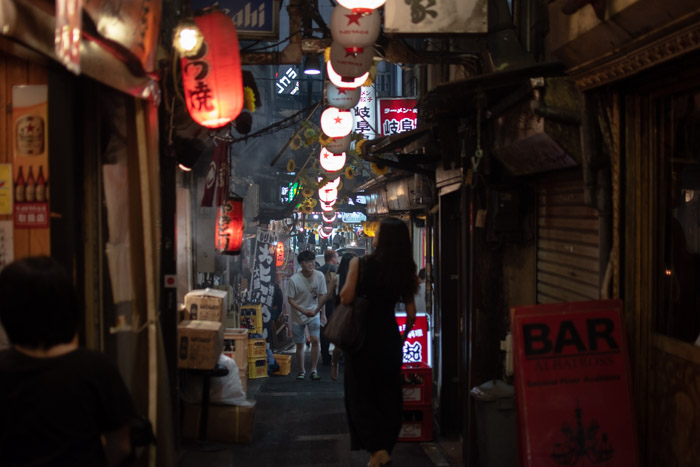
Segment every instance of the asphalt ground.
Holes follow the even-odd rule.
[[[330,377],[330,366],[318,365],[321,381],[314,381],[309,378],[310,368],[310,355],[306,351],[306,379],[302,381],[296,379],[298,368],[293,355],[290,375],[249,380],[247,398],[257,400],[254,428],[253,442],[249,444],[233,444],[184,442],[179,456],[178,467],[222,467],[227,466],[246,467],[269,466],[282,467],[305,466],[330,467],[365,467],[370,455],[363,451],[351,451],[343,398],[342,367],[339,381],[333,381]],[[438,439],[430,442],[398,442],[392,454],[392,467],[461,466],[460,458],[461,445],[448,441],[442,442]]]

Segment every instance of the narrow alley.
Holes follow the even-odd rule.
[[[368,453],[359,451],[351,451],[343,399],[343,383],[342,366],[338,382],[330,379],[330,366],[319,365],[321,381],[313,381],[308,377],[303,381],[296,380],[296,363],[292,362],[292,372],[285,376],[274,376],[248,380],[248,398],[257,401],[252,444],[224,444],[208,441],[204,443],[184,440],[177,467],[250,467],[267,466],[364,467],[367,463]],[[401,467],[456,466],[462,465],[461,458],[462,445],[459,441],[438,439],[430,442],[398,442],[392,454],[392,465]],[[306,351],[306,367],[310,369],[310,356]],[[293,354],[293,347],[284,353]]]

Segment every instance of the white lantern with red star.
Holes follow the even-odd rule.
[[[351,133],[354,123],[354,117],[351,111],[341,110],[334,107],[330,107],[323,111],[320,121],[322,130],[326,135],[332,138],[341,138]]]
[[[330,215],[328,215],[324,212],[321,214],[322,216],[323,221],[330,224],[335,221],[337,217],[337,213],[335,212],[330,213]]]
[[[345,47],[347,51],[356,53],[361,52],[366,48],[372,46],[379,36],[381,19],[379,12],[375,10],[368,12],[355,12],[347,8],[337,5],[334,9],[331,15],[331,33],[334,41]]]
[[[347,88],[339,87],[329,81],[326,81],[325,86],[325,94],[328,105],[340,109],[345,110],[350,109],[356,106],[361,96],[361,87],[351,88]]]
[[[322,211],[329,212],[334,210],[334,205],[338,199],[334,199],[332,202],[328,203],[321,201],[319,203],[321,207]]]
[[[340,170],[344,167],[346,160],[346,153],[335,154],[324,148],[320,150],[319,162],[322,168],[329,172],[336,172]]]
[[[362,86],[366,82],[368,77],[370,73],[369,71],[359,77],[355,78],[349,78],[345,79],[340,75],[333,69],[330,59],[326,64],[327,76],[330,82],[338,87],[345,88],[357,88]]]
[[[338,0],[337,3],[346,8],[355,11],[368,11],[373,10],[379,8],[385,4],[387,0]]]
[[[334,138],[328,143],[324,145],[325,149],[336,155],[341,154],[348,150],[349,147],[352,140],[352,134],[349,134],[344,137],[340,138]]]
[[[374,51],[374,47],[366,47],[360,52],[353,52],[347,51],[347,49],[335,41],[331,44],[330,51],[330,61],[335,72],[342,76],[345,81],[351,78],[356,78],[369,71],[373,62]]]

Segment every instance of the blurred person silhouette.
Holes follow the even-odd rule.
[[[326,320],[321,322],[322,326],[325,326],[327,320],[331,318],[334,308],[334,301],[337,291],[337,275],[338,253],[332,249],[327,249],[324,254],[324,260],[325,264],[318,269],[324,274],[327,292],[325,299],[325,316]],[[330,341],[321,332],[320,341],[320,352],[323,365],[331,365],[332,359],[329,349],[330,345]]]
[[[390,454],[398,438],[402,423],[402,406],[403,402],[401,369],[403,361],[402,347],[415,322],[416,312],[414,299],[417,289],[416,265],[412,258],[412,250],[408,227],[399,218],[387,217],[381,223],[373,242],[375,250],[366,257],[351,259],[345,284],[340,293],[340,301],[345,304],[351,303],[357,294],[365,294],[369,300],[371,312],[368,316],[364,346],[357,352],[344,352],[344,373],[345,403],[351,438],[351,450],[366,449],[370,454],[368,467],[378,467],[391,463]],[[406,305],[406,328],[400,335],[394,313],[395,303],[401,299]]]
[[[58,262],[46,255],[15,260],[0,271],[0,319],[8,335],[11,347],[0,352],[0,466],[35,465],[88,466],[117,466],[133,460],[130,426],[136,415],[132,399],[115,365],[104,354],[78,347],[78,329],[82,314],[76,292],[70,277]]]
[[[342,255],[337,274],[338,281],[337,288],[337,293],[334,301],[340,301],[339,293],[342,289],[346,281],[349,268],[350,261],[357,256],[355,253],[347,252]],[[331,357],[331,378],[334,380],[338,380],[339,366],[343,350],[338,347],[334,347]]]
[[[422,268],[418,274],[418,289],[414,299],[415,303],[416,311],[419,313],[426,312],[426,303],[425,299],[426,287],[426,269]]]
[[[317,381],[321,379],[317,369],[319,354],[319,340],[321,321],[325,321],[325,314],[324,305],[327,294],[325,279],[323,274],[315,268],[315,254],[307,250],[298,254],[297,259],[301,269],[290,277],[287,283],[287,299],[291,309],[291,316],[293,341],[296,346],[296,356],[299,369],[297,376],[298,381],[305,379],[304,345],[307,328],[311,343],[311,371],[310,378]]]

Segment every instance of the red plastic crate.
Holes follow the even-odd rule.
[[[405,407],[403,411],[403,418],[402,425],[398,440],[402,442],[425,441],[432,441],[433,437],[433,424],[432,405],[425,406]]]
[[[419,406],[432,405],[432,368],[422,363],[415,363],[413,364],[405,364],[402,369],[403,387],[403,403],[404,407],[411,406]]]

